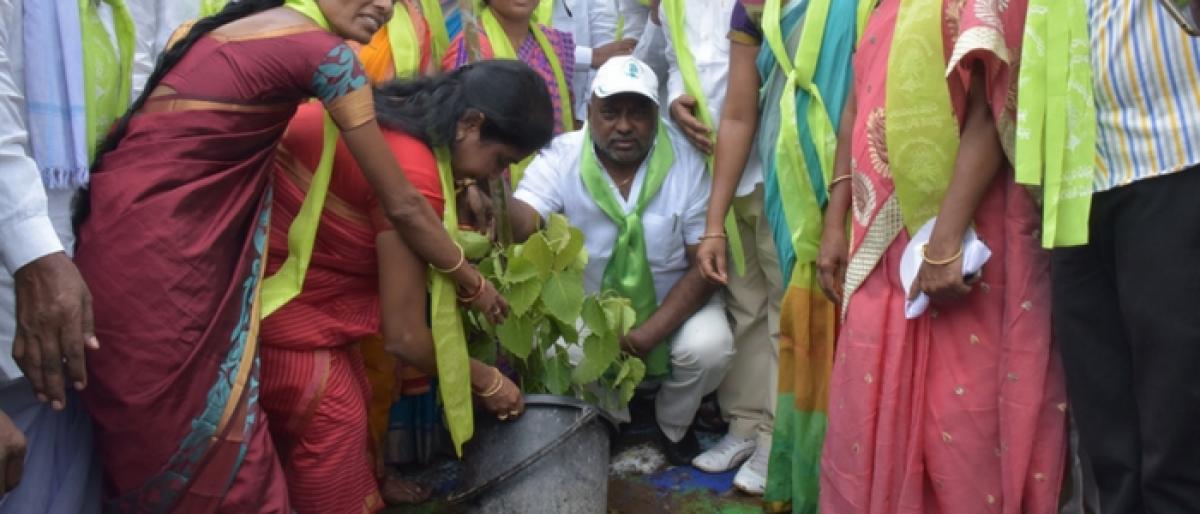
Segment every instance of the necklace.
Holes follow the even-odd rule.
[[[636,178],[636,174],[620,181],[613,180],[615,184],[619,189],[623,189],[630,184]]]

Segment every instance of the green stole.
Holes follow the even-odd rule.
[[[665,126],[660,120],[654,146],[648,158],[646,174],[633,212],[626,213],[610,187],[610,183],[596,155],[589,128],[585,126],[580,173],[583,182],[598,207],[617,225],[618,233],[609,262],[603,274],[601,291],[612,290],[631,299],[633,308],[637,314],[636,324],[642,324],[658,307],[656,290],[647,254],[642,217],[647,206],[658,193],[674,162],[675,154]],[[661,376],[669,374],[669,346],[658,344],[645,359],[647,376]]]
[[[818,253],[823,225],[822,207],[826,200],[826,187],[832,175],[837,142],[831,119],[819,89],[813,80],[822,48],[831,0],[811,0],[806,12],[803,26],[794,57],[788,55],[782,32],[782,0],[767,0],[764,6],[762,26],[765,40],[779,66],[787,75],[780,99],[780,123],[775,162],[781,197],[789,199],[795,204],[784,210],[796,258],[792,281],[808,285]],[[810,173],[801,146],[795,93],[802,88],[810,97],[806,119],[820,167],[819,173]]]
[[[86,119],[86,142],[89,161],[94,159],[97,144],[115,120],[123,114],[130,104],[134,58],[135,30],[132,18],[124,0],[104,0],[113,10],[113,22],[117,45],[115,49],[97,10],[98,0],[79,0],[85,96],[84,107]]]
[[[562,129],[564,133],[574,130],[574,119],[569,86],[557,55],[541,27],[536,21],[530,21],[530,32],[547,58],[554,75],[558,92],[560,96]],[[501,25],[490,8],[484,7],[482,13],[481,18],[485,33],[493,52],[493,57],[499,59],[517,59],[517,54]],[[534,157],[532,155],[510,167],[511,182],[514,186],[519,183],[525,169]]]
[[[388,21],[387,28],[388,41],[395,70],[395,77],[399,79],[415,77],[421,74],[420,64],[421,60],[420,45],[407,5],[403,2],[397,2],[392,18]]]
[[[461,457],[463,444],[473,436],[473,407],[470,385],[470,365],[465,334],[457,299],[457,286],[449,276],[437,271],[431,266],[429,270],[429,289],[431,297],[431,330],[433,336],[438,373],[438,388],[445,413],[445,417],[457,454]],[[458,240],[459,230],[454,182],[451,165],[450,149],[438,146],[435,150],[441,188],[444,194],[443,224],[452,239]]]
[[[203,18],[214,15],[222,10],[228,1],[229,0],[201,0],[200,3],[199,16]]]
[[[442,58],[448,49],[450,43],[443,10],[438,0],[420,0],[420,5],[422,13],[430,30],[431,38],[431,46],[433,62],[440,63]]]
[[[1031,0],[1027,14],[1019,76],[1017,130],[1015,153],[1016,181],[1023,185],[1042,186],[1043,202],[1042,245],[1046,248],[1086,244],[1096,155],[1096,130],[1087,10],[1083,0]]]
[[[686,92],[696,100],[697,104],[696,110],[701,122],[710,129],[714,140],[716,128],[708,107],[708,100],[701,85],[696,64],[687,40],[684,21],[685,13],[684,0],[663,0],[662,6],[666,16],[666,21]],[[732,206],[725,216],[724,225],[735,270],[740,276],[745,270],[743,246]],[[705,160],[710,174],[714,168],[714,154],[709,154]]]
[[[916,233],[927,221],[937,215],[953,174],[958,151],[960,128],[952,106],[947,80],[944,74],[946,67],[942,26],[943,0],[901,0],[895,23],[893,41],[888,60],[885,107],[887,115],[886,138],[895,190],[904,223],[910,234]]]

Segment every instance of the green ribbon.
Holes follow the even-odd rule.
[[[199,12],[200,17],[207,17],[218,13],[223,9],[228,0],[201,0]]]
[[[619,41],[623,39],[625,27],[625,17],[620,5],[619,0],[613,0],[613,8],[617,15],[617,22],[614,37],[614,41]]]
[[[327,31],[332,31],[328,21],[315,0],[286,0],[284,6],[297,11],[313,20],[323,29]]]
[[[550,25],[552,21],[553,8],[554,0],[540,0],[534,12],[533,21],[539,24]]]
[[[888,60],[885,107],[886,111],[886,140],[893,180],[904,223],[910,234],[916,233],[927,221],[937,215],[953,174],[959,146],[959,124],[955,116],[944,71],[946,67],[942,26],[942,0],[901,0],[895,23],[894,38]]]
[[[538,23],[531,20],[530,30],[538,45],[547,58],[553,73],[561,102],[562,132],[568,132],[573,131],[574,116],[570,100],[570,89],[557,54]],[[506,33],[490,8],[483,7],[481,18],[485,34],[493,52],[493,58],[517,60],[517,55]],[[520,181],[524,170],[532,160],[532,155],[509,168],[512,185],[515,187]]]
[[[403,2],[397,2],[392,18],[387,23],[387,36],[395,70],[395,78],[409,78],[421,74],[420,64],[421,60],[420,45],[407,5]]]
[[[637,324],[644,322],[658,307],[654,277],[648,259],[642,217],[647,206],[659,191],[674,162],[675,156],[665,127],[660,120],[654,146],[651,151],[642,187],[633,211],[627,213],[613,193],[606,173],[597,159],[589,128],[585,126],[581,165],[581,177],[589,193],[600,209],[617,225],[618,235],[602,279],[602,290],[612,290],[630,299],[637,316]],[[647,376],[663,376],[670,372],[669,348],[660,344],[655,347],[645,359]]]
[[[1087,10],[1083,0],[1031,0],[1027,13],[1019,78],[1015,174],[1017,183],[1042,187],[1043,204],[1042,245],[1046,248],[1087,244],[1088,222],[1093,184],[1093,170],[1096,157],[1096,130]]]
[[[447,424],[458,455],[462,457],[462,445],[473,436],[473,407],[470,388],[469,359],[461,315],[457,302],[456,284],[448,275],[441,273],[430,267],[431,325],[438,371],[438,386]],[[435,151],[438,167],[440,183],[444,199],[443,223],[451,238],[457,240],[459,230],[455,195],[454,179],[452,174],[450,152],[446,147],[437,147]]]
[[[440,63],[442,59],[449,47],[450,43],[443,10],[438,0],[420,0],[421,9],[430,31],[431,35],[431,46],[433,62]]]
[[[262,290],[262,315],[264,319],[299,295],[302,290],[313,248],[332,173],[333,162],[339,130],[327,111],[324,117],[322,153],[317,168],[314,172],[308,191],[297,214],[288,230],[288,256],[277,272],[263,281]],[[309,17],[325,30],[329,30],[329,24],[314,0],[288,0],[284,5]]]
[[[667,20],[667,26],[675,51],[680,72],[686,93],[695,99],[697,103],[696,111],[701,122],[710,130],[711,138],[715,141],[715,126],[708,107],[708,100],[701,85],[697,67],[687,39],[685,28],[685,9],[683,0],[663,0],[662,4]],[[740,232],[737,226],[734,210],[731,206],[724,219],[724,225],[735,270],[741,276],[745,270],[745,257]],[[714,154],[709,154],[706,159],[707,168],[711,174],[714,168]]]
[[[784,209],[785,218],[791,231],[793,249],[796,255],[796,264],[792,273],[794,283],[811,274],[811,264],[817,259],[823,225],[822,219],[823,205],[827,197],[825,188],[832,174],[833,162],[837,144],[836,133],[819,89],[813,81],[823,42],[831,0],[812,0],[808,6],[801,34],[794,57],[788,55],[782,34],[781,13],[781,0],[767,0],[764,5],[763,18],[764,37],[778,64],[787,77],[780,98],[780,124],[775,163],[781,197],[789,200]],[[811,97],[805,114],[814,147],[821,169],[815,177],[808,169],[801,145],[797,116],[796,93],[800,88]],[[813,183],[814,178],[820,179],[820,183]]]
[[[117,48],[113,47],[109,34],[100,17],[95,3],[91,0],[80,0],[79,5],[84,72],[84,83],[87,148],[89,160],[94,160],[96,145],[115,120],[123,114],[130,104],[134,58],[135,32],[133,20],[124,0],[104,0],[112,9]]]

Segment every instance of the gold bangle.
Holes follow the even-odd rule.
[[[498,368],[493,367],[495,379],[492,384],[487,390],[481,393],[477,393],[475,394],[481,398],[489,398],[496,395],[503,387],[503,376]]]
[[[446,269],[441,268],[431,263],[430,266],[436,271],[443,274],[451,274],[461,269],[465,262],[465,251],[457,241],[453,241],[453,243],[460,252],[460,257],[457,263],[452,268]]]
[[[934,260],[928,257],[926,252],[927,248],[927,244],[923,244],[920,251],[923,261],[928,264],[937,266],[948,265],[961,257],[963,253],[963,247],[961,246],[955,254],[949,258],[942,260]]]
[[[476,185],[476,180],[471,178],[467,178],[456,181],[456,187],[455,189],[457,195],[470,187]]]
[[[702,241],[708,239],[727,239],[727,235],[723,233],[711,233],[709,234],[705,234],[697,238]]]
[[[827,192],[831,192],[835,186],[841,182],[852,179],[852,174],[847,174],[835,178],[831,180],[827,187]]]

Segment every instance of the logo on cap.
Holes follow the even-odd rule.
[[[641,71],[636,62],[631,60],[628,64],[627,71],[627,75],[631,78],[638,79]]]

